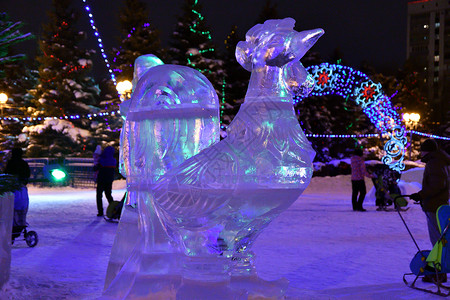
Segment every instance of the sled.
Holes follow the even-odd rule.
[[[438,208],[436,213],[439,232],[442,234],[431,251],[427,250],[424,251],[420,250],[416,242],[407,228],[415,244],[419,251],[415,255],[410,264],[411,273],[405,273],[403,276],[403,281],[408,287],[440,296],[446,297],[450,296],[450,286],[444,285],[442,282],[442,275],[450,272],[450,247],[448,243],[450,236],[450,205],[443,205]],[[416,286],[417,279],[427,276],[432,276],[433,286],[427,287],[422,287]],[[414,280],[412,282],[408,282],[407,278],[415,276]]]
[[[376,209],[377,211],[396,212],[400,211],[402,212],[406,212],[411,207],[407,206],[409,202],[403,197],[408,197],[406,196],[400,195],[398,194],[392,193],[388,196],[394,200],[390,202],[394,204],[394,208],[389,207],[389,205],[381,206]]]
[[[404,198],[407,197],[399,194],[393,193],[392,194],[391,192],[390,197],[394,199],[394,204],[395,208],[399,208],[400,210],[405,209],[408,204],[408,201]]]
[[[404,212],[408,211],[410,207],[404,207],[406,208],[401,207],[397,208],[387,208],[387,207],[383,209],[380,211],[391,212],[395,212],[400,211]]]

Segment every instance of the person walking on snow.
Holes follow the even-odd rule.
[[[353,211],[367,211],[362,206],[365,198],[366,192],[366,188],[364,178],[364,176],[371,178],[373,178],[373,176],[367,172],[364,161],[362,149],[357,148],[359,149],[355,149],[354,153],[351,157],[351,171],[352,193],[352,203]]]
[[[101,146],[99,145],[97,145],[95,150],[93,154],[93,161],[94,169],[95,169],[99,162],[100,157],[102,150]],[[94,170],[94,181],[97,182],[98,170],[98,169],[96,170]]]
[[[436,214],[437,209],[442,205],[448,205],[450,193],[449,191],[450,185],[450,181],[449,177],[450,173],[450,156],[439,148],[435,140],[433,139],[426,139],[421,145],[420,149],[422,158],[421,161],[426,163],[423,176],[422,185],[422,189],[417,193],[412,194],[410,198],[416,201],[420,201],[422,209],[427,217],[427,224],[430,241],[433,247],[440,238],[440,234],[437,223]],[[429,282],[433,282],[432,276],[425,276],[422,281]],[[441,282],[447,282],[446,274],[442,275]]]
[[[103,216],[103,209],[102,194],[105,193],[105,196],[109,204],[113,201],[112,192],[112,184],[114,180],[117,161],[114,157],[114,148],[111,146],[107,146],[102,152],[100,156],[99,163],[94,167],[98,172],[97,178],[96,199],[98,212],[97,216]]]
[[[22,158],[23,152],[21,148],[14,148],[11,152],[11,157],[7,164],[6,168],[3,173],[10,174],[16,176],[21,186],[19,190],[14,191],[14,211],[13,228],[13,232],[20,232],[26,225],[26,217],[28,210],[29,204],[29,200],[28,191],[26,186],[28,183],[30,176],[30,169],[28,163]],[[20,235],[15,234],[12,238],[14,239]]]

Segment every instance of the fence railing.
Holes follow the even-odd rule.
[[[25,158],[25,161],[29,164],[31,176],[30,177],[30,184],[38,186],[54,186],[69,185],[73,187],[95,187],[95,173],[93,169],[94,166],[92,158],[66,158],[62,163],[57,158]],[[67,179],[62,182],[55,183],[45,176],[45,170],[47,166],[58,164],[63,168],[67,175]]]
[[[94,166],[93,158],[66,158],[64,162],[64,166],[69,176],[69,180],[71,181],[71,185],[75,187],[95,187],[95,173],[93,168]]]

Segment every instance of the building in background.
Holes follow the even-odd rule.
[[[407,59],[412,59],[422,67],[424,71],[427,90],[428,99],[433,111],[432,116],[435,121],[440,123],[447,122],[449,117],[450,89],[450,0],[418,0],[408,2],[407,35]]]

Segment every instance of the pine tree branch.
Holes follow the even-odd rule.
[[[24,54],[16,54],[18,55],[9,56],[0,58],[0,64],[4,64],[5,63],[19,60],[23,59],[27,56]]]
[[[1,42],[0,43],[0,48],[5,46],[7,47],[17,43],[28,39],[33,38],[33,35],[30,33],[25,34],[20,36],[17,36],[13,38],[7,38],[5,41]]]
[[[6,28],[2,31],[0,33],[0,37],[4,35],[6,35],[6,33],[10,32],[19,28],[20,28],[21,22],[15,22],[17,23],[13,24]],[[11,24],[10,22],[7,23]],[[1,26],[1,22],[0,24]]]
[[[4,193],[11,192],[15,192],[13,191],[18,190],[22,187],[21,186],[16,176],[4,174],[0,174],[0,195],[3,195]]]

